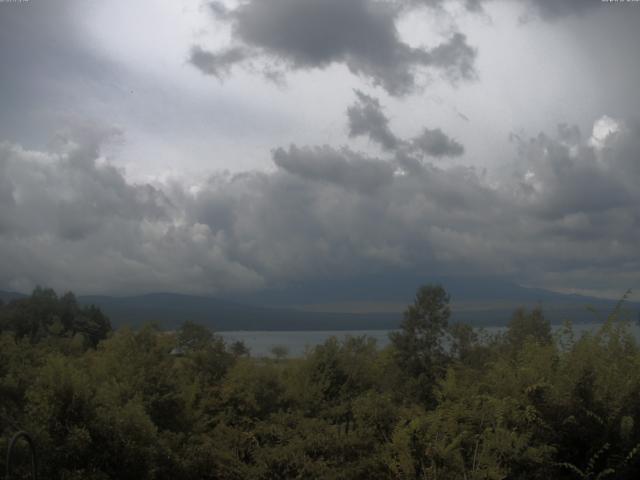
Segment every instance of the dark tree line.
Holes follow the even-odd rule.
[[[230,344],[204,327],[187,322],[177,332],[162,332],[150,325],[136,331],[124,328],[110,333],[107,319],[95,309],[79,307],[70,293],[58,299],[52,291],[38,289],[31,298],[0,307],[0,449],[4,449],[10,432],[18,428],[32,432],[40,453],[42,479],[346,479],[636,479],[640,470],[640,349],[617,309],[597,331],[576,338],[569,324],[554,334],[541,310],[517,310],[504,334],[489,335],[465,325],[449,324],[449,295],[438,285],[419,289],[390,345],[382,350],[367,337],[331,338],[299,358],[289,358],[278,349],[272,358],[252,358],[243,343]]]
[[[0,304],[0,332],[10,332],[17,341],[26,338],[32,343],[36,343],[44,338],[54,336],[72,338],[77,335],[81,335],[94,347],[111,332],[111,325],[109,320],[96,306],[79,306],[74,293],[68,292],[60,297],[51,289],[44,289],[38,286],[30,297],[12,300],[6,305]]]

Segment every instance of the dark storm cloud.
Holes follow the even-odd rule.
[[[383,271],[388,268],[459,274],[481,273],[512,274],[533,282],[553,272],[553,281],[579,278],[575,272],[605,270],[614,284],[640,277],[631,266],[640,238],[639,197],[634,188],[640,173],[632,160],[640,147],[638,128],[630,124],[596,144],[580,135],[576,127],[561,126],[555,135],[542,134],[519,144],[514,171],[496,186],[475,169],[461,166],[438,168],[403,151],[388,161],[364,159],[346,149],[295,147],[273,152],[277,170],[269,174],[251,173],[224,178],[216,177],[193,198],[189,210],[193,222],[205,224],[227,243],[227,255],[273,284],[302,278]],[[355,177],[375,179],[364,184]]]
[[[120,172],[101,161],[99,143],[115,133],[106,129],[68,139],[59,153],[27,151],[5,142],[0,149],[0,247],[8,259],[0,274],[2,286],[31,286],[38,282],[85,290],[114,291],[166,289],[212,293],[284,284],[302,279],[383,272],[389,269],[447,274],[510,274],[529,281],[581,279],[585,288],[590,278],[577,273],[606,274],[613,286],[640,279],[635,263],[640,233],[638,154],[640,150],[640,125],[608,119],[587,139],[575,127],[561,126],[554,135],[542,134],[528,140],[516,140],[517,154],[512,171],[497,183],[471,167],[456,166],[440,168],[404,150],[386,160],[366,157],[347,148],[293,146],[273,151],[275,171],[214,175],[193,191],[177,185],[163,187],[128,183]]]
[[[214,9],[231,22],[233,35],[232,49],[243,47],[253,49],[255,53],[292,69],[321,69],[335,63],[345,64],[354,74],[365,77],[394,95],[406,94],[416,89],[416,70],[420,67],[427,67],[441,72],[453,81],[471,79],[475,77],[474,65],[476,51],[468,45],[464,34],[456,33],[443,43],[433,48],[413,48],[400,39],[396,26],[400,6],[394,3],[369,0],[254,0],[241,3],[235,10],[222,11],[217,3]],[[201,60],[205,51],[197,46],[199,55],[195,60],[192,51],[191,62],[206,74],[213,74]],[[238,58],[226,65],[242,62],[243,58]]]
[[[49,148],[20,147],[36,143],[23,138],[42,134],[48,138],[55,119],[42,128],[48,112],[71,112],[80,119],[88,103],[110,104],[112,90],[127,93],[123,102],[100,111],[106,118],[121,110],[124,119],[139,107],[145,110],[144,120],[167,111],[175,121],[164,124],[168,144],[180,138],[178,127],[190,131],[195,117],[176,115],[184,110],[156,109],[174,95],[151,95],[137,105],[121,69],[129,62],[134,70],[147,60],[132,50],[132,59],[106,60],[78,21],[87,2],[71,0],[33,1],[18,4],[0,3],[0,97],[2,138],[20,138],[16,143],[0,143],[0,288],[27,290],[38,283],[88,292],[121,292],[175,290],[209,293],[256,288],[303,279],[394,270],[456,274],[483,273],[511,274],[530,283],[551,280],[561,286],[586,286],[595,277],[625,288],[639,281],[638,250],[640,243],[640,124],[619,120],[611,132],[593,137],[571,125],[514,142],[517,151],[507,174],[486,175],[476,168],[429,163],[432,158],[463,155],[464,146],[427,120],[417,137],[397,136],[379,100],[360,91],[347,111],[350,137],[366,136],[383,148],[378,159],[345,147],[294,145],[273,150],[273,171],[214,175],[197,185],[132,183],[103,156],[103,146],[119,137],[119,130],[78,121],[75,127],[61,133]],[[224,79],[236,65],[264,66],[266,75],[279,71],[321,69],[337,63],[397,96],[411,92],[420,85],[422,70],[439,73],[454,81],[473,78],[476,54],[463,35],[453,33],[440,45],[419,48],[405,43],[397,31],[403,5],[443,6],[441,1],[383,3],[370,0],[252,0],[232,9],[211,5],[214,18],[230,23],[232,41],[228,48],[212,52],[195,45],[190,61],[208,75]],[[617,60],[602,70],[602,83],[609,82],[597,109],[633,113],[634,98],[633,18],[623,13],[599,25],[594,58]],[[556,20],[595,11],[600,2],[523,0],[539,18]],[[187,97],[176,91],[175,102],[206,103],[207,96]],[[153,90],[161,80],[145,78],[145,90]],[[480,0],[464,3],[471,10],[482,7]],[[238,102],[230,101],[229,112],[237,113]],[[617,72],[624,63],[627,75]]]
[[[379,100],[356,90],[356,102],[347,109],[348,124],[350,137],[367,136],[373,141],[377,143],[385,150],[398,152],[402,150],[438,158],[445,157],[454,157],[462,155],[464,151],[463,145],[448,136],[439,128],[433,129],[424,128],[418,136],[410,140],[403,140],[394,135],[389,126],[389,120],[385,114]]]
[[[327,147],[311,149],[292,146],[289,150],[275,150],[274,160],[279,169],[271,174],[248,173],[224,180],[216,179],[194,197],[192,211],[198,213],[194,221],[204,223],[214,219],[215,224],[206,224],[213,231],[219,231],[223,224],[230,256],[264,275],[272,283],[319,275],[339,275],[395,266],[406,267],[417,261],[423,266],[436,264],[433,245],[454,234],[458,221],[472,231],[480,209],[495,205],[494,194],[480,183],[473,169],[454,169],[446,171],[424,164],[416,174],[410,176],[399,172],[397,165],[379,160],[364,159],[347,150],[338,150]],[[219,207],[223,203],[234,213],[232,219],[220,215]],[[472,250],[467,248],[464,257],[469,260]]]

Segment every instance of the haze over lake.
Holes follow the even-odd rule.
[[[354,330],[352,331],[229,331],[219,333],[226,341],[230,342],[239,340],[244,342],[253,356],[272,356],[271,351],[273,347],[285,347],[288,351],[289,356],[296,357],[304,355],[307,350],[326,341],[329,337],[335,337],[341,340],[349,336],[365,336],[376,340],[378,347],[383,348],[389,344],[389,333],[396,330]],[[573,324],[573,331],[576,338],[585,333],[594,331],[603,324],[595,323]],[[486,327],[481,330],[489,335],[504,332],[507,327]],[[640,325],[630,322],[629,326],[636,339],[640,341]],[[553,325],[554,334],[562,331],[564,327],[560,325]]]

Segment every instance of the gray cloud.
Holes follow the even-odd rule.
[[[517,174],[521,179],[517,183],[518,195],[536,214],[547,218],[556,219],[571,215],[594,215],[622,208],[634,208],[640,204],[640,194],[631,184],[640,174],[637,162],[631,160],[640,152],[638,142],[633,136],[640,133],[640,127],[631,123],[614,122],[613,131],[601,139],[592,137],[584,141],[577,127],[560,126],[554,137],[542,133],[527,141],[516,139],[521,159]]]
[[[480,208],[494,208],[496,195],[483,185],[473,169],[443,170],[424,164],[415,175],[406,175],[393,163],[364,158],[348,150],[336,150],[329,147],[309,148],[292,147],[287,150],[275,150],[274,160],[279,169],[271,174],[246,173],[223,180],[216,178],[194,198],[191,211],[198,213],[193,221],[206,224],[213,232],[223,228],[230,256],[264,275],[271,284],[303,278],[360,273],[388,268],[441,268],[439,257],[445,255],[444,251],[434,252],[432,243],[447,242],[444,237],[455,234],[458,223],[469,229],[478,228]],[[472,249],[467,249],[463,256],[459,257],[460,263],[472,262]],[[220,204],[233,213],[232,218],[220,213]]]
[[[212,14],[216,18],[221,20],[225,20],[229,19],[231,15],[231,11],[221,2],[217,1],[211,1],[208,5]]]
[[[217,68],[211,69],[212,60],[236,48],[254,49],[255,55],[280,63],[293,70],[324,68],[334,63],[344,63],[354,74],[365,77],[394,95],[404,95],[416,89],[416,70],[420,67],[427,67],[441,72],[453,81],[474,79],[475,50],[467,44],[465,35],[458,33],[434,48],[414,48],[401,41],[395,24],[401,9],[398,4],[369,0],[253,0],[240,4],[235,10],[223,11],[222,18],[231,21],[234,42],[229,50],[218,53],[205,52],[201,47],[193,47],[191,62],[204,73],[217,75]],[[226,68],[245,59],[241,56],[225,62]],[[219,3],[213,8],[221,19]]]
[[[6,143],[0,144],[0,176],[5,192],[2,197],[2,216],[0,224],[5,225],[6,234],[33,236],[45,234],[54,234],[65,240],[81,240],[98,233],[104,224],[113,219],[121,219],[131,221],[155,221],[169,216],[170,202],[162,192],[149,185],[132,186],[127,184],[120,172],[110,165],[98,165],[100,143],[118,133],[113,129],[88,129],[74,137],[61,136],[59,142],[63,152],[49,156],[24,150]]]
[[[601,8],[603,4],[601,0],[525,0],[534,10],[538,14],[545,20],[553,20],[575,15],[580,15],[597,8]]]
[[[389,127],[389,120],[383,112],[379,100],[356,90],[357,102],[347,109],[347,114],[349,125],[349,136],[354,137],[365,135],[382,146],[385,150],[395,150],[401,141],[392,133]]]
[[[449,137],[438,128],[434,129],[424,128],[420,134],[414,138],[409,140],[398,139],[389,127],[389,120],[385,114],[379,101],[375,98],[356,90],[356,102],[347,109],[349,136],[354,137],[366,135],[373,141],[379,144],[384,150],[397,152],[405,151],[404,160],[410,162],[411,160],[405,153],[425,155],[438,158],[447,156],[452,158],[464,154],[464,145]]]
[[[464,152],[464,148],[462,144],[444,134],[440,128],[432,129],[425,128],[420,135],[414,138],[411,142],[413,148],[427,155],[438,158],[447,156],[452,157],[461,156]]]
[[[449,78],[455,81],[475,78],[474,62],[476,55],[476,50],[467,44],[466,36],[461,33],[455,33],[447,42],[440,45],[427,52],[424,57],[426,63],[432,66],[440,68],[447,74]]]
[[[602,0],[519,0],[525,7],[529,9],[530,13],[547,21],[552,21],[573,16],[579,16],[603,6]],[[404,0],[408,8],[414,8],[420,6],[438,10],[443,8],[444,4],[448,3],[448,0]],[[483,4],[489,3],[493,0],[458,0],[469,12],[483,12]]]
[[[640,232],[637,154],[640,150],[640,125],[607,119],[599,121],[593,135],[586,138],[574,127],[561,126],[554,135],[542,134],[527,140],[515,140],[517,155],[511,170],[497,184],[473,168],[458,166],[443,168],[418,160],[405,151],[388,160],[367,157],[346,148],[293,146],[273,151],[275,171],[213,175],[194,191],[179,186],[130,184],[119,171],[104,163],[95,140],[113,135],[100,132],[67,142],[67,148],[59,153],[27,151],[5,142],[0,149],[0,247],[10,261],[4,263],[0,276],[1,287],[25,288],[39,282],[82,291],[139,291],[163,289],[217,293],[285,284],[303,279],[396,271],[442,274],[488,274],[509,275],[531,283],[546,281],[547,286],[590,288],[605,274],[611,288],[624,288],[640,279],[636,258]]]
[[[274,150],[273,157],[275,164],[287,172],[312,181],[325,181],[364,193],[371,192],[391,183],[393,177],[394,167],[384,161],[366,158],[347,149],[339,151],[327,146],[313,148],[299,148],[295,146],[291,146],[288,151],[281,149]]]
[[[435,9],[442,9],[444,5],[449,1],[447,0],[402,0],[407,6],[409,8],[421,7],[425,7]],[[466,9],[472,12],[482,12],[482,4],[489,0],[459,0],[458,3],[462,4]]]
[[[191,48],[190,57],[190,62],[205,74],[214,76],[220,79],[222,79],[230,73],[231,69],[234,65],[247,59],[249,55],[245,49],[240,47],[233,47],[214,53],[204,50],[200,46],[195,46]]]
[[[305,279],[394,271],[460,274],[507,274],[525,282],[550,286],[626,288],[640,281],[638,249],[640,238],[640,125],[633,121],[602,120],[594,136],[570,125],[529,138],[514,138],[515,154],[503,171],[488,177],[475,168],[429,163],[434,157],[462,155],[463,146],[432,123],[416,137],[398,137],[379,100],[360,91],[347,111],[350,137],[366,136],[383,148],[379,159],[344,147],[294,145],[273,150],[273,170],[211,175],[195,186],[178,183],[133,183],[105,157],[105,143],[117,141],[119,130],[85,123],[84,117],[112,119],[126,124],[133,148],[115,160],[146,176],[211,168],[217,158],[230,168],[262,161],[262,147],[298,139],[295,129],[270,130],[284,113],[257,95],[208,89],[168,55],[155,60],[146,56],[154,47],[127,50],[128,38],[115,39],[104,31],[89,32],[84,9],[93,2],[62,0],[0,5],[0,73],[3,138],[16,140],[0,144],[0,288],[27,290],[37,283],[87,292],[123,292],[174,290],[209,293],[258,288]],[[225,79],[237,65],[262,68],[271,76],[290,70],[315,70],[338,64],[396,96],[419,89],[423,72],[440,74],[455,82],[474,77],[475,52],[462,34],[454,34],[439,47],[418,47],[405,43],[397,31],[408,4],[441,7],[441,0],[415,2],[252,0],[232,9],[211,5],[211,14],[231,28],[231,44],[217,52],[194,46],[190,61],[208,75]],[[595,90],[593,105],[574,110],[591,83],[549,80],[552,90],[567,91],[567,102],[547,114],[584,119],[605,109],[622,118],[636,111],[635,7],[603,7],[620,13],[586,18],[601,2],[521,0],[537,16],[550,21],[584,14],[585,21],[566,25],[579,41],[567,53],[599,59],[605,67],[586,72],[611,88]],[[537,125],[543,113],[536,105],[496,120]],[[83,119],[46,147],[41,146],[62,117]],[[345,107],[333,104],[291,115],[290,124]],[[474,119],[482,115],[483,102],[460,98],[460,107]],[[211,137],[188,167],[173,159],[192,160],[184,145]],[[223,136],[242,151],[240,159],[216,143]],[[536,44],[535,29],[523,29],[518,44]],[[504,76],[486,76],[488,98]],[[192,40],[186,33],[178,46],[176,51],[186,51]],[[573,80],[577,69],[555,64]],[[481,0],[465,2],[469,9],[482,7]],[[261,130],[259,142],[245,132]],[[459,101],[448,93],[442,104]],[[500,131],[486,143],[499,142]],[[144,33],[163,35],[155,28]]]
[[[4,288],[27,290],[39,283],[62,289],[72,288],[81,291],[109,291],[118,292],[174,289],[176,284],[190,285],[186,290],[212,291],[222,289],[223,285],[237,288],[260,284],[261,279],[254,273],[228,259],[220,249],[214,234],[206,226],[184,222],[185,208],[184,195],[166,187],[166,191],[148,184],[132,184],[126,181],[122,173],[105,162],[95,141],[102,135],[95,131],[88,134],[82,132],[62,142],[64,148],[57,152],[29,151],[7,142],[0,144],[0,246],[5,260],[0,275],[0,285]]]

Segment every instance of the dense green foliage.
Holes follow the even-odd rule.
[[[9,435],[19,427],[33,433],[38,446],[43,479],[478,479],[632,479],[640,473],[640,350],[618,310],[596,331],[576,339],[569,324],[555,336],[540,310],[516,312],[505,334],[489,336],[463,325],[449,325],[449,297],[441,287],[423,287],[406,311],[401,330],[392,336],[390,347],[381,350],[368,338],[331,339],[299,358],[288,358],[286,349],[273,349],[274,358],[251,358],[243,344],[227,345],[220,337],[195,324],[185,323],[178,332],[161,332],[151,325],[136,331],[125,328],[110,333],[107,320],[95,309],[79,308],[69,294],[58,299],[51,291],[37,290],[31,298],[0,307],[0,451],[4,451]]]
[[[68,292],[59,298],[53,290],[37,287],[29,298],[13,300],[5,307],[0,300],[0,333],[4,331],[10,332],[16,340],[28,339],[33,344],[45,339],[56,338],[73,338],[77,336],[76,341],[89,344],[94,347],[101,341],[105,339],[111,330],[109,319],[95,306],[83,307],[79,306],[73,293]]]

